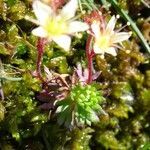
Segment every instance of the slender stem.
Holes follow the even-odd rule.
[[[44,81],[44,80],[41,74],[41,70],[42,58],[44,51],[44,47],[46,43],[46,40],[43,38],[39,38],[37,43],[37,47],[38,53],[36,67],[36,73],[38,78],[42,81]]]
[[[88,58],[91,48],[92,37],[93,36],[89,35],[86,42],[86,57]]]
[[[90,57],[88,57],[88,70],[89,70],[88,74],[89,72],[87,84],[88,82],[90,84],[92,81],[92,58]]]
[[[93,38],[92,35],[89,35],[88,39],[87,37],[86,48],[86,54],[88,65],[88,78],[87,82],[89,85],[92,81],[92,69],[93,65],[92,67],[93,63],[92,62],[94,54],[92,49],[91,48]]]
[[[92,76],[93,76],[92,72],[93,64],[92,63],[93,57],[94,56],[90,55],[88,57],[88,70],[89,70],[88,74],[89,72],[88,79],[87,83],[90,84],[92,81]]]

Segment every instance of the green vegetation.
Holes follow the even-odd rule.
[[[5,150],[91,150],[146,150],[150,150],[150,54],[149,46],[150,40],[149,34],[150,30],[149,16],[147,16],[149,2],[145,0],[101,0],[97,1],[87,0],[79,0],[79,7],[77,11],[77,18],[83,21],[88,19],[89,23],[93,19],[97,19],[97,17],[90,15],[95,10],[100,10],[107,23],[111,15],[121,15],[116,24],[115,30],[119,29],[129,21],[132,26],[126,26],[123,30],[126,32],[132,31],[132,35],[129,40],[122,42],[122,46],[117,49],[117,56],[113,56],[109,54],[105,53],[104,58],[99,55],[92,57],[93,74],[90,81],[87,76],[89,67],[89,61],[86,48],[88,39],[88,33],[84,32],[75,34],[77,35],[72,37],[71,50],[67,53],[54,42],[43,45],[44,50],[39,61],[37,58],[40,54],[37,44],[39,44],[39,38],[35,36],[30,32],[37,26],[24,18],[28,15],[34,19],[34,14],[32,10],[32,2],[29,0],[0,0],[0,95],[0,149]],[[81,68],[76,67],[79,62],[81,64]],[[105,8],[101,9],[102,5]],[[90,47],[94,41],[92,41]]]

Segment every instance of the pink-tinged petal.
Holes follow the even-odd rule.
[[[117,20],[115,16],[112,16],[109,22],[108,23],[106,28],[106,32],[109,33],[109,32],[112,33],[115,27],[115,25]]]
[[[47,5],[38,0],[34,0],[33,3],[33,10],[35,14],[41,25],[44,25],[48,18],[52,17],[53,14],[54,16],[53,11],[48,5]]]
[[[86,68],[85,67],[83,74],[83,75],[86,81],[87,79],[88,81],[88,76],[89,70]]]
[[[110,47],[106,50],[105,51],[105,52],[114,56],[116,56],[117,55],[116,50],[114,47]]]
[[[61,47],[62,47],[64,50],[69,51],[71,43],[71,37],[67,35],[62,35],[60,36],[56,37],[58,36],[54,37],[51,38],[55,41],[53,42],[55,42]]]
[[[45,70],[47,80],[50,81],[51,80],[53,75],[52,76],[52,71],[50,71],[44,64],[44,72]]]
[[[74,21],[70,23],[69,26],[69,30],[68,28],[69,31],[67,32],[72,33],[83,31],[85,31],[89,29],[89,28],[88,24],[87,24],[83,22],[78,21]]]
[[[102,54],[103,56],[104,52],[97,44],[94,44],[93,47],[94,52],[97,54]]]
[[[95,36],[95,38],[99,38],[100,36],[100,26],[99,22],[96,22],[92,24],[91,27],[92,30]]]
[[[77,74],[80,78],[84,75],[82,75],[83,71],[82,73],[82,68],[81,63],[78,63],[77,65],[77,69],[76,70]]]
[[[62,9],[61,13],[60,13],[66,20],[70,19],[74,17],[77,9],[78,8],[78,4],[77,0],[70,0]]]
[[[100,76],[101,72],[97,72],[93,74],[92,79],[94,80],[98,78]]]
[[[43,37],[43,38],[48,36],[46,31],[41,27],[38,27],[32,30],[32,34],[39,37]]]
[[[119,33],[115,33],[113,39],[113,43],[118,43],[123,41],[129,39],[129,38],[131,35],[131,33],[129,32],[121,32]]]

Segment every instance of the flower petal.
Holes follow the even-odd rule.
[[[104,52],[96,43],[93,45],[93,49],[96,54],[102,54],[103,56]]]
[[[77,0],[70,0],[63,8],[61,12],[61,15],[67,20],[74,17],[78,6],[78,4]]]
[[[96,38],[99,38],[100,36],[100,24],[97,22],[96,22],[92,24],[91,27],[94,34]]]
[[[125,40],[130,39],[128,38],[132,35],[131,34],[130,32],[122,32],[118,33],[115,33],[113,39],[113,43],[116,43],[121,42]]]
[[[110,47],[106,50],[105,51],[105,52],[114,56],[118,55],[117,54],[116,51],[114,47]]]
[[[47,33],[42,27],[38,27],[32,30],[32,34],[39,37],[47,37]]]
[[[82,76],[82,68],[81,63],[78,63],[77,65],[77,69],[76,70],[77,74],[79,77],[80,79]]]
[[[88,80],[88,76],[89,70],[86,68],[85,67],[83,74],[85,80]]]
[[[47,5],[38,0],[34,0],[36,1],[33,1],[33,10],[38,20],[39,20],[40,24],[44,25],[48,18],[52,16],[53,15],[53,11],[52,11],[51,7],[50,7]]]
[[[88,24],[78,21],[74,21],[69,24],[69,30],[68,28],[69,32],[68,30],[69,33],[73,33],[87,30],[89,28]]]
[[[108,32],[112,33],[115,27],[115,25],[117,20],[115,16],[112,16],[108,23],[106,27],[106,31],[108,34]]]
[[[63,35],[56,37],[52,37],[52,38],[58,45],[64,49],[64,50],[69,51],[71,43],[71,37],[67,35]]]

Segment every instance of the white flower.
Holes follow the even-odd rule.
[[[33,10],[37,18],[37,20],[30,19],[32,20],[29,21],[35,22],[40,26],[38,27],[31,32],[36,36],[47,38],[49,41],[53,41],[52,40],[65,50],[69,50],[71,42],[71,37],[69,36],[74,34],[74,33],[87,30],[89,27],[87,24],[79,21],[74,20],[73,18],[75,15],[78,5],[77,0],[71,0],[60,10],[56,13],[51,7],[45,4],[38,0],[35,0],[33,3]]]
[[[105,28],[106,29],[100,30],[100,22],[94,22],[91,26],[93,34],[94,32],[95,41],[93,47],[95,53],[97,54],[101,54],[103,57],[104,53],[108,53],[114,56],[116,56],[117,55],[116,50],[117,45],[116,44],[128,39],[131,35],[131,32],[120,32],[114,31],[115,25],[117,20],[115,16],[112,16],[112,17]]]

